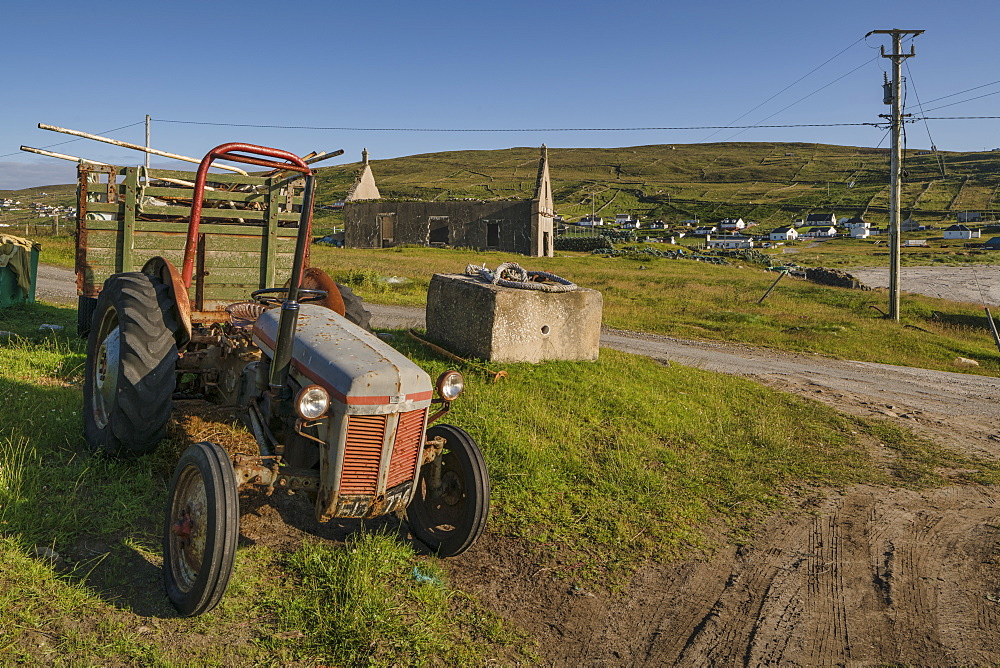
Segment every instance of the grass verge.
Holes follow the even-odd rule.
[[[179,428],[154,454],[131,462],[90,457],[83,446],[79,419],[82,344],[64,334],[35,334],[38,321],[72,324],[74,311],[36,305],[0,311],[0,327],[25,335],[0,346],[0,592],[0,663],[191,665],[423,665],[475,665],[532,662],[533,644],[528,633],[483,607],[476,598],[449,585],[450,563],[419,555],[393,533],[359,530],[342,543],[322,541],[246,507],[266,536],[276,534],[282,541],[242,540],[230,590],[219,609],[197,619],[177,619],[161,591],[159,534],[167,482],[177,455],[190,441]],[[468,389],[447,420],[468,429],[483,449],[493,481],[493,511],[488,531],[525,540],[552,558],[550,572],[566,579],[615,584],[648,559],[663,560],[712,547],[722,525],[736,541],[795,490],[860,482],[915,486],[942,484],[942,468],[968,470],[967,480],[996,482],[996,466],[961,459],[882,422],[847,418],[817,403],[775,392],[751,382],[605,350],[598,362],[505,366],[510,376],[496,385],[470,371]],[[434,375],[448,364],[397,333],[393,343]],[[888,470],[874,461],[865,443],[874,439],[894,453]],[[511,581],[509,587],[532,587],[533,582]]]

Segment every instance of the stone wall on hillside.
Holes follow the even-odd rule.
[[[804,277],[810,281],[825,285],[855,289],[869,290],[872,289],[865,285],[858,279],[848,273],[838,269],[820,267],[814,268],[810,267],[804,269]]]

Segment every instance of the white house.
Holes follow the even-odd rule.
[[[582,226],[603,226],[604,224],[603,218],[599,217],[585,216],[581,218],[578,224]]]
[[[722,220],[718,226],[720,230],[731,231],[741,230],[745,228],[746,224],[742,218],[728,218]]]
[[[624,229],[639,229],[640,225],[639,218],[631,216],[632,215],[626,213],[624,214],[616,214],[615,220],[615,224],[618,225]]]
[[[695,229],[693,233],[694,236],[705,236],[710,234],[714,234],[718,229],[714,226],[700,226]]]
[[[753,248],[753,238],[737,235],[725,235],[713,238],[709,237],[706,241],[709,248],[722,249],[744,249]]]
[[[834,226],[837,222],[835,214],[831,213],[827,214],[809,214],[805,220],[805,225],[827,225]]]
[[[943,238],[947,240],[950,239],[964,239],[981,238],[981,229],[971,229],[964,225],[960,224],[955,224],[945,229],[943,233]]]
[[[832,226],[819,226],[817,227],[812,227],[803,232],[802,236],[817,238],[824,238],[836,236],[836,228]]]
[[[786,226],[784,227],[780,227],[773,230],[769,233],[769,241],[794,241],[798,239],[799,235],[798,231],[793,226]]]
[[[872,234],[870,223],[864,220],[860,217],[855,217],[846,220],[843,224],[852,238],[859,239],[865,239]]]

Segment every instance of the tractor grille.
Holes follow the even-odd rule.
[[[420,445],[423,432],[426,409],[422,409],[400,414],[394,441],[388,476],[387,488],[391,489],[397,485],[409,481],[413,478],[420,449]]]
[[[381,456],[387,424],[387,415],[351,415],[348,420],[344,460],[339,493],[343,495],[373,495],[377,493]],[[391,456],[386,487],[390,489],[413,478],[418,460],[426,415],[426,408],[399,414]]]
[[[351,415],[348,420],[346,443],[339,494],[375,495],[376,491],[387,416],[383,415]]]

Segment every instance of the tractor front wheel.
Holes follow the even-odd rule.
[[[175,388],[175,367],[178,356],[174,333],[178,326],[172,312],[168,288],[158,280],[141,272],[115,274],[109,277],[97,299],[88,338],[84,390],[84,435],[91,449],[115,456],[137,456],[152,451],[163,437],[172,407],[171,397]]]
[[[226,451],[219,445],[208,442],[200,442],[189,447],[180,458],[173,477],[163,537],[163,571],[166,594],[182,616],[199,615],[212,609],[219,603],[226,590],[234,565],[239,528],[239,509],[238,488],[232,464]]]
[[[469,548],[484,531],[488,519],[490,498],[490,481],[484,460],[476,443],[466,431],[452,425],[440,424],[427,429],[427,438],[444,437],[446,444],[440,456],[422,467],[414,497],[407,510],[407,519],[413,535],[440,557],[449,557],[460,554]]]

